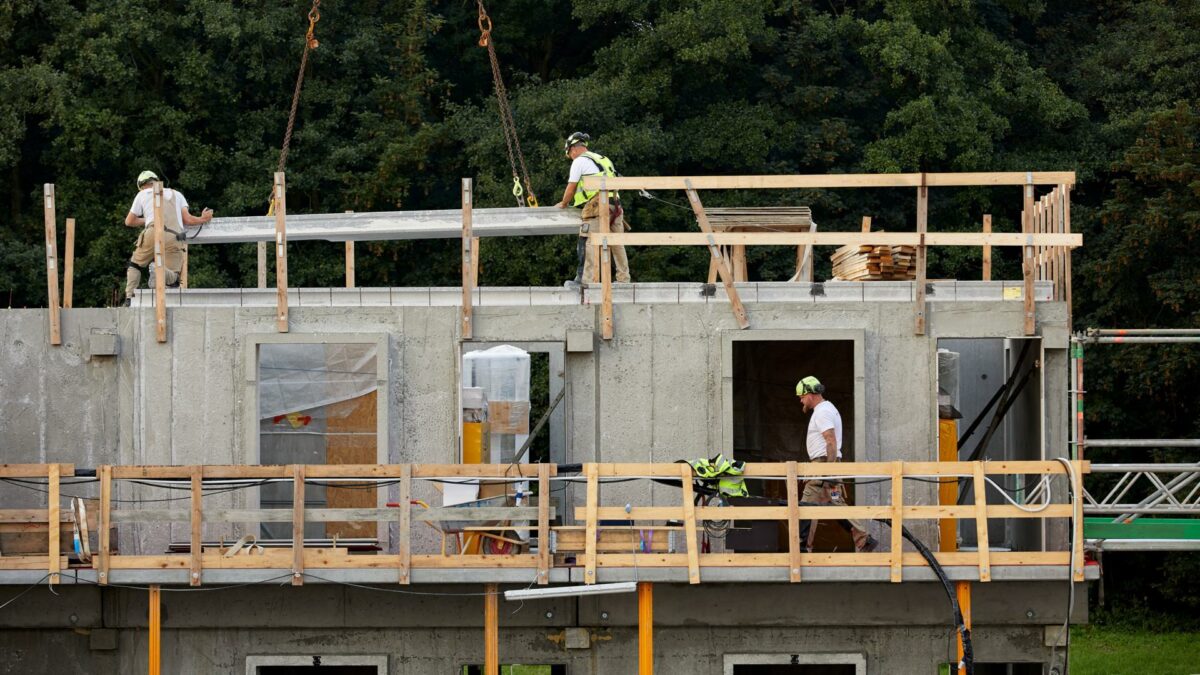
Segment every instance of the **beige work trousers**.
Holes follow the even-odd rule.
[[[618,283],[630,283],[631,279],[625,247],[621,245],[610,245],[609,249],[614,268],[614,281]],[[599,211],[599,198],[594,198],[585,204],[581,214],[583,219],[580,230],[580,235],[585,236],[590,232],[600,232]],[[586,249],[584,266],[582,274],[582,282],[588,284],[600,279],[596,266],[597,248],[589,245]],[[610,222],[610,230],[616,233],[625,232],[630,230],[622,214]]]
[[[127,267],[127,278],[125,291],[126,297],[132,298],[141,281],[141,272],[140,267],[144,267],[154,260],[154,227],[145,227],[139,235],[134,252],[129,261],[138,267]],[[165,228],[162,236],[163,244],[164,276],[166,286],[172,286],[178,282],[183,262],[183,254],[187,245],[177,239],[177,233]]]
[[[805,484],[800,501],[821,504],[831,504],[839,506],[846,506],[844,491],[845,487],[839,483],[817,480],[809,480]],[[849,523],[856,550],[862,550],[868,542],[868,534],[866,530],[866,525],[862,520],[840,519]],[[815,538],[817,521],[813,521],[808,533],[807,549],[811,551]],[[810,462],[826,462],[828,458],[812,458]],[[832,497],[831,491],[833,487],[838,487],[837,498]]]

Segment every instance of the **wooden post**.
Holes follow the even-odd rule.
[[[401,468],[401,474],[399,488],[399,503],[400,511],[398,529],[398,552],[399,566],[398,583],[406,585],[410,583],[411,553],[411,484],[412,464],[404,464]]]
[[[594,584],[596,580],[596,564],[598,513],[599,490],[598,475],[598,466],[594,463],[587,463],[585,469],[587,484],[586,500],[585,545],[585,584]]]
[[[1078,582],[1085,581],[1084,570],[1085,563],[1084,544],[1084,523],[1083,500],[1084,489],[1083,482],[1083,469],[1084,461],[1077,459],[1071,463],[1074,469],[1073,502],[1073,538],[1074,560],[1073,581]]]
[[[461,199],[462,209],[462,277],[461,338],[465,340],[473,338],[473,289],[475,254],[473,247],[474,240],[472,226],[473,215],[472,210],[473,199],[471,178],[463,178]]]
[[[798,515],[799,500],[798,471],[797,461],[788,461],[787,466],[787,483],[786,488],[788,516],[789,554],[790,582],[797,582],[801,581],[801,558],[800,523]]]
[[[990,244],[985,244],[982,249],[982,266],[983,264],[982,279],[985,281],[990,281],[992,276],[992,248]],[[992,217],[990,213],[983,216],[983,230],[984,234],[990,234],[992,231]]]
[[[66,234],[63,265],[63,299],[62,304],[63,308],[73,308],[73,265],[75,238],[75,218],[67,218],[65,222],[66,224]]]
[[[1064,246],[1064,255],[1063,269],[1065,300],[1067,311],[1067,323],[1068,335],[1072,330],[1072,291],[1071,266],[1073,249]],[[1065,184],[1060,186],[1062,192],[1063,224],[1063,233],[1071,233],[1070,216],[1070,192],[1071,186]]]
[[[926,184],[926,175],[921,173],[921,184],[917,190],[917,206],[916,225],[919,239],[916,254],[915,307],[915,325],[914,334],[919,335],[924,335],[926,331],[926,280],[927,276],[925,235],[927,231],[928,209],[928,188]]]
[[[287,290],[288,284],[286,246],[286,191],[285,176],[283,172],[276,172],[274,176],[275,200],[275,244],[276,250],[275,265],[277,292],[277,332],[285,333],[289,331],[288,306]]]
[[[472,238],[472,249],[474,253],[472,268],[472,288],[479,288],[479,279],[481,267],[481,257],[480,238],[476,236]]]
[[[733,267],[734,278],[735,282],[744,282],[748,281],[748,277],[746,255],[746,245],[742,244],[737,244],[732,247]]]
[[[685,463],[680,465],[682,492],[682,501],[687,552],[690,584],[697,584],[701,582],[699,567],[699,544],[696,530],[697,526],[692,478],[693,470],[691,466]]]
[[[890,530],[891,538],[890,547],[891,551],[890,562],[890,580],[893,584],[902,582],[903,559],[903,480],[904,464],[901,460],[892,463],[891,482],[891,517]]]
[[[549,480],[550,464],[540,463],[538,467],[538,570],[537,583],[541,585],[548,584],[548,573],[551,565],[550,544],[550,531],[549,516],[552,493]]]
[[[611,253],[606,236],[611,232],[609,196],[606,186],[606,177],[602,176],[599,197],[600,212],[599,217],[600,231],[602,236],[599,260],[602,282],[602,339],[611,340],[613,335],[612,277]]]
[[[148,647],[148,669],[149,675],[161,675],[161,618],[160,587],[152,584],[149,588]]]
[[[485,652],[484,675],[499,675],[498,622],[498,586],[494,583],[485,584],[484,609],[484,630]]]
[[[1034,246],[1028,242],[1023,249],[1023,289],[1024,335],[1034,335],[1036,328],[1034,294]],[[1022,215],[1022,232],[1030,236],[1033,232],[1034,204],[1034,186],[1030,175],[1024,188],[1024,209]]]
[[[182,248],[182,262],[179,280],[180,289],[187,289],[188,285],[188,262],[189,258],[187,245],[185,243]]]
[[[100,483],[100,504],[98,546],[99,547],[97,576],[99,585],[107,585],[110,566],[110,560],[111,544],[110,540],[111,518],[111,501],[112,469],[111,465],[103,465],[98,468],[98,475]]]
[[[267,286],[267,269],[266,265],[267,253],[267,242],[261,241],[257,243],[257,287],[264,290]]]
[[[191,505],[190,523],[191,527],[189,548],[190,552],[190,586],[201,586],[203,544],[202,539],[202,521],[203,475],[201,467],[197,466],[192,469],[191,481]]]
[[[292,585],[297,586],[304,584],[304,540],[305,518],[304,514],[305,506],[305,465],[293,465],[293,503],[292,526],[292,551],[293,555],[292,578]]]
[[[61,321],[60,317],[56,233],[55,189],[53,184],[46,183],[44,187],[44,214],[49,325],[50,345],[61,345]]]
[[[971,589],[970,582],[960,581],[955,583],[956,594],[961,614],[963,618],[964,626],[969,633],[972,623],[971,614]],[[960,634],[956,637],[957,647],[957,659],[960,666],[955,670],[960,675],[968,675],[963,661],[964,653],[962,639],[962,635]]]
[[[163,185],[161,181],[154,181],[153,188],[154,232],[155,298],[156,339],[160,343],[167,342],[166,305],[165,281],[166,274],[164,248],[165,234],[165,226],[163,218]]]
[[[709,250],[711,258],[716,261],[718,273],[727,293],[734,315],[739,327],[743,329],[750,327],[745,309],[733,284],[733,276],[713,237],[713,232],[697,192],[691,185],[691,180],[686,180],[687,194],[697,220],[698,226],[707,237]]]
[[[986,492],[986,484],[984,478],[983,462],[973,462],[973,485],[976,513],[977,542],[979,575],[981,583],[990,581],[990,549],[988,529]]]
[[[345,241],[345,288],[355,288],[355,241]]]
[[[638,617],[639,639],[638,645],[639,657],[639,675],[653,675],[654,670],[653,629],[653,584],[649,582],[639,582],[637,586],[638,592]]]
[[[60,582],[59,572],[61,568],[60,535],[60,482],[61,468],[59,464],[50,464],[47,466],[48,472],[48,508],[47,512],[48,522],[48,585],[56,585]]]

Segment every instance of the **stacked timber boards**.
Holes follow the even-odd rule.
[[[831,259],[833,264],[832,272],[835,279],[850,281],[864,281],[887,280],[901,281],[914,280],[916,275],[915,262],[915,247],[907,245],[894,246],[861,244],[843,246],[836,250]]]

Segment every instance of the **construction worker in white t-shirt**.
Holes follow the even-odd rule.
[[[578,270],[574,280],[568,280],[564,285],[569,288],[578,288],[580,284],[588,284],[593,280],[596,261],[593,247],[586,245],[588,231],[598,231],[600,209],[599,190],[589,191],[582,188],[580,181],[585,176],[594,175],[617,176],[612,160],[588,149],[587,144],[592,139],[584,132],[574,132],[565,140],[564,147],[565,155],[572,161],[568,181],[562,200],[554,206],[558,208],[572,207],[581,209],[582,222],[577,246]],[[617,283],[627,283],[631,281],[625,248],[621,245],[610,245],[609,249],[615,270],[614,279]],[[629,230],[617,191],[609,191],[610,221],[610,232],[619,233]]]
[[[811,412],[806,438],[806,448],[810,462],[825,462],[834,463],[840,461],[843,436],[841,416],[836,407],[824,397],[825,387],[816,377],[808,376],[799,381],[796,386],[796,394],[799,398],[805,413]],[[847,505],[840,481],[814,480],[806,481],[801,501],[822,504]],[[842,520],[848,525],[857,551],[868,552],[876,550],[878,542],[866,532],[866,525],[861,520]],[[816,529],[815,525],[808,528],[808,540],[805,544],[805,549],[811,551]]]
[[[154,223],[153,184],[161,179],[152,171],[142,171],[136,182],[139,190],[125,219],[125,226],[142,228],[136,243],[135,250],[127,265],[126,295],[125,306],[129,306],[141,279],[141,269],[154,261]],[[172,287],[178,286],[182,267],[183,254],[186,249],[184,227],[204,225],[213,218],[213,210],[205,208],[199,218],[190,214],[187,201],[183,194],[173,189],[163,188],[163,211],[164,225],[163,250],[165,286]]]

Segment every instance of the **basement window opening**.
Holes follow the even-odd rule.
[[[382,675],[388,673],[387,655],[320,655],[259,655],[246,657],[246,675]]]
[[[795,654],[728,654],[724,656],[724,675],[866,675],[866,658],[861,654],[848,654],[799,653]]]

